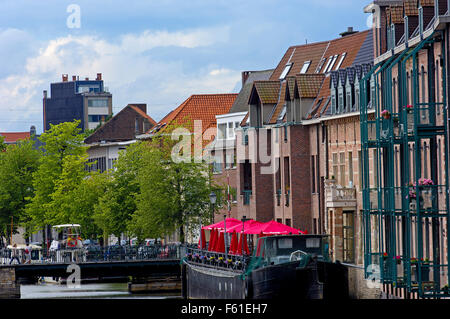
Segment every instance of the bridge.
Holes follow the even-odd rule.
[[[114,246],[103,248],[98,247],[87,249],[68,249],[48,252],[36,251],[32,252],[32,260],[27,259],[23,251],[13,253],[11,250],[0,250],[0,298],[20,298],[20,284],[26,282],[37,282],[38,278],[49,277],[67,278],[75,271],[68,267],[74,264],[79,266],[79,280],[94,279],[98,280],[105,279],[133,277],[128,287],[139,284],[145,288],[158,287],[164,288],[164,285],[148,285],[149,282],[170,282],[169,287],[179,287],[173,282],[181,282],[181,271],[180,260],[185,255],[186,247],[179,245],[167,245],[169,246],[131,247]]]

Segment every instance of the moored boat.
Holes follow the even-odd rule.
[[[183,261],[183,297],[190,299],[268,299],[285,298],[308,299],[339,299],[348,298],[348,280],[346,267],[339,263],[332,262],[329,258],[327,236],[317,235],[279,235],[259,238],[252,255],[248,257],[244,256],[228,255],[195,249],[189,249]]]

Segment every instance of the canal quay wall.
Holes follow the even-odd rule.
[[[0,267],[0,299],[20,299],[20,285],[17,280],[15,273],[15,269],[12,267]]]
[[[368,282],[365,278],[364,273],[364,268],[360,266],[346,265],[348,270],[348,275],[349,297],[352,299],[382,299],[382,288],[369,287]]]

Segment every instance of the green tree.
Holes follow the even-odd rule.
[[[57,184],[60,189],[70,184],[69,178],[74,177],[73,183],[79,182],[82,167],[81,161],[85,159],[86,153],[86,149],[83,145],[83,138],[78,127],[80,121],[62,123],[58,125],[51,125],[50,130],[42,134],[39,139],[43,142],[44,156],[40,157],[39,163],[39,167],[33,175],[33,186],[36,194],[26,206],[26,214],[31,217],[30,224],[36,230],[41,229],[46,225],[56,220],[60,220],[58,216],[64,212],[55,211],[56,208],[52,202],[55,196],[54,194]],[[80,172],[76,172],[77,168]],[[63,177],[63,170],[65,175]]]
[[[193,161],[173,161],[172,154],[175,144],[170,138],[170,134],[155,136],[151,142],[143,143],[144,149],[142,153],[141,163],[137,178],[141,190],[136,196],[137,209],[130,223],[130,229],[140,238],[148,237],[157,238],[178,231],[180,235],[180,241],[185,243],[185,230],[190,226],[195,226],[210,219],[210,208],[209,195],[213,189],[219,194],[220,188],[211,184],[210,167],[204,162],[197,163]]]
[[[25,212],[25,207],[34,193],[33,184],[33,173],[38,169],[40,154],[41,153],[33,148],[34,141],[29,140],[21,141],[16,145],[8,145],[0,154],[0,236],[9,238],[10,234],[10,230],[11,218],[13,218],[13,225],[18,226],[29,221]]]
[[[132,215],[136,210],[136,202],[135,198],[140,190],[139,183],[137,179],[139,168],[141,164],[141,159],[143,150],[143,143],[138,142],[129,146],[126,151],[121,151],[118,159],[115,165],[115,170],[105,173],[107,176],[105,179],[105,192],[100,196],[99,201],[95,208],[94,220],[104,232],[105,236],[111,234],[118,236],[127,231],[127,227]]]

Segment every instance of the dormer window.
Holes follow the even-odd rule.
[[[336,91],[334,88],[335,87],[332,87],[331,94],[331,112],[333,115],[336,114],[336,106],[337,102]]]
[[[308,70],[311,64],[311,61],[306,61],[303,66],[300,72],[300,74],[305,74]]]
[[[338,70],[341,66],[347,54],[348,53],[343,53],[340,59],[338,64],[337,65],[335,70]]]
[[[284,80],[289,72],[293,64],[294,63],[287,63],[282,73],[279,78],[279,80]]]

